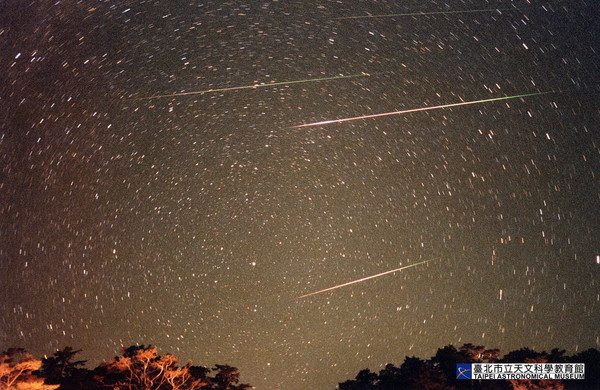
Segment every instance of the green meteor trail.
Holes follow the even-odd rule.
[[[290,128],[298,128],[324,125],[358,120],[363,119],[367,119],[409,113],[454,107],[459,106],[477,104],[489,102],[513,99],[555,93],[555,91],[547,91],[545,92],[541,92],[517,95],[494,98],[472,101],[448,104],[444,105],[432,106],[418,108],[377,114],[366,115],[354,117],[330,120],[310,123],[293,126]]]
[[[368,73],[359,73],[361,74],[334,76],[329,77],[298,80],[269,83],[264,83],[242,86],[222,88],[212,89],[197,91],[157,95],[128,99],[131,100],[145,100],[192,95],[196,95],[208,93],[220,92],[247,89],[252,89],[262,87],[268,87],[282,85],[289,85],[303,83],[343,79],[362,77],[367,77],[373,75]]]
[[[422,264],[430,262],[432,260],[428,260],[412,264],[402,267],[363,278],[345,283],[311,293],[300,296],[295,299],[299,299],[307,297],[325,292],[334,290],[339,288],[358,283],[396,272],[409,268]]]
[[[334,20],[358,19],[365,18],[384,18],[391,17],[414,16],[437,15],[450,14],[473,13],[496,12],[518,10],[514,8],[510,9],[505,8],[503,9],[491,9],[469,10],[444,11],[430,12],[423,12],[403,13],[393,14],[371,15],[352,16],[332,18]]]

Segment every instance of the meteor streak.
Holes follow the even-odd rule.
[[[372,76],[368,73],[360,73],[360,74],[336,76],[330,77],[299,80],[270,83],[263,83],[244,86],[210,89],[198,91],[187,92],[158,95],[143,97],[128,99],[131,100],[145,100],[192,95],[196,95],[208,93],[220,92],[237,90],[248,89],[252,89],[262,87],[268,87],[282,85],[288,85],[295,84],[330,80],[352,78]]]
[[[489,102],[521,98],[552,93],[556,91],[545,91],[547,92],[542,92],[494,98],[472,101],[448,104],[444,105],[432,106],[404,110],[391,112],[360,116],[347,118],[337,119],[310,123],[293,126],[290,128],[298,128],[316,126],[353,121],[363,119],[367,119],[408,113],[432,110],[454,107],[466,105],[477,104]]]
[[[430,262],[432,260],[424,261],[412,264],[395,269],[387,271],[374,275],[359,279],[335,286],[321,290],[297,297],[296,299],[300,299],[325,292],[334,290],[339,288],[358,283],[371,279],[372,279],[389,274],[401,271],[405,269]]]
[[[392,14],[372,15],[352,16],[332,18],[335,20],[356,19],[365,18],[380,18],[391,17],[414,16],[436,15],[443,14],[449,14],[472,13],[495,12],[505,11],[516,10],[518,9],[508,9],[492,9],[470,10],[442,11],[432,12],[422,12],[406,13]]]

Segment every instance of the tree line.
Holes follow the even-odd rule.
[[[429,359],[424,360],[419,358],[406,356],[404,361],[398,368],[392,364],[388,364],[378,373],[365,369],[360,371],[353,380],[348,380],[338,385],[338,390],[452,390],[465,389],[488,390],[585,390],[600,389],[600,351],[593,348],[571,356],[565,355],[566,351],[555,348],[548,352],[537,352],[528,348],[524,348],[512,351],[500,358],[500,349],[487,349],[483,346],[478,346],[471,344],[465,344],[457,349],[452,344],[439,349],[436,354]],[[456,363],[585,363],[585,380],[456,380]]]
[[[86,361],[76,359],[76,355],[82,351],[68,347],[58,351],[51,356],[38,360],[21,348],[11,348],[0,355],[0,390],[116,390],[244,390],[253,389],[251,385],[239,383],[240,374],[237,368],[227,365],[216,365],[211,369],[201,366],[195,366],[191,364],[179,365],[178,359],[172,354],[159,355],[156,347],[140,345],[120,349],[120,355],[102,363],[92,370],[84,368]]]
[[[465,344],[457,349],[451,345],[438,349],[434,356],[427,360],[406,356],[404,362],[397,367],[389,363],[378,373],[365,369],[360,371],[354,379],[339,383],[338,390],[458,390],[462,389],[491,390],[577,390],[600,389],[600,351],[592,348],[571,356],[565,354],[565,350],[553,349],[549,352],[539,352],[526,348],[512,351],[501,357],[499,349],[489,349],[471,344]],[[159,355],[157,348],[152,346],[134,345],[120,350],[120,354],[92,369],[84,368],[86,361],[76,359],[77,354],[81,352],[70,347],[54,352],[52,356],[38,360],[21,348],[11,348],[0,354],[0,390],[184,390],[244,390],[253,389],[251,385],[240,383],[240,374],[237,368],[227,365],[216,365],[212,368],[188,364],[180,365],[178,359],[172,354]],[[456,380],[456,363],[585,363],[585,380]]]

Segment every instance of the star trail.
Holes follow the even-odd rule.
[[[39,357],[71,345],[93,367],[118,353],[119,347],[148,343],[198,365],[228,364],[240,369],[241,381],[264,390],[330,389],[366,367],[376,371],[410,356],[431,357],[440,346],[470,343],[503,350],[564,348],[571,354],[600,345],[599,102],[600,68],[597,8],[588,1],[444,1],[192,2],[87,0],[35,1],[5,0],[0,6],[0,350],[19,345]]]

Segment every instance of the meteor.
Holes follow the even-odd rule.
[[[282,85],[289,85],[303,83],[342,79],[372,76],[368,73],[359,73],[361,74],[335,76],[329,77],[298,80],[269,83],[262,83],[250,85],[233,87],[210,89],[188,92],[176,93],[135,98],[129,99],[130,100],[146,100],[193,95],[197,95],[201,94],[219,92],[247,89],[252,89],[262,87],[268,87]]]
[[[403,13],[393,14],[371,15],[353,16],[341,17],[333,18],[333,20],[361,19],[362,18],[383,18],[392,17],[415,16],[435,15],[446,14],[451,14],[472,13],[495,12],[515,10],[519,9],[506,9],[491,9],[469,10],[443,11],[431,12],[423,12]]]
[[[533,93],[509,96],[494,98],[472,101],[448,104],[444,105],[432,106],[417,108],[398,111],[383,113],[359,116],[354,117],[330,120],[323,121],[304,124],[293,126],[290,128],[297,128],[317,126],[353,121],[363,119],[367,119],[395,115],[417,112],[447,108],[468,105],[497,101],[521,98],[552,93],[556,91],[548,91],[544,92]]]
[[[307,294],[298,297],[295,299],[301,299],[307,297],[325,292],[334,290],[343,287],[362,282],[367,280],[372,279],[389,274],[401,271],[405,269],[430,262],[432,260],[426,260],[428,261],[423,261],[405,266],[395,269],[359,279],[342,284]]]

